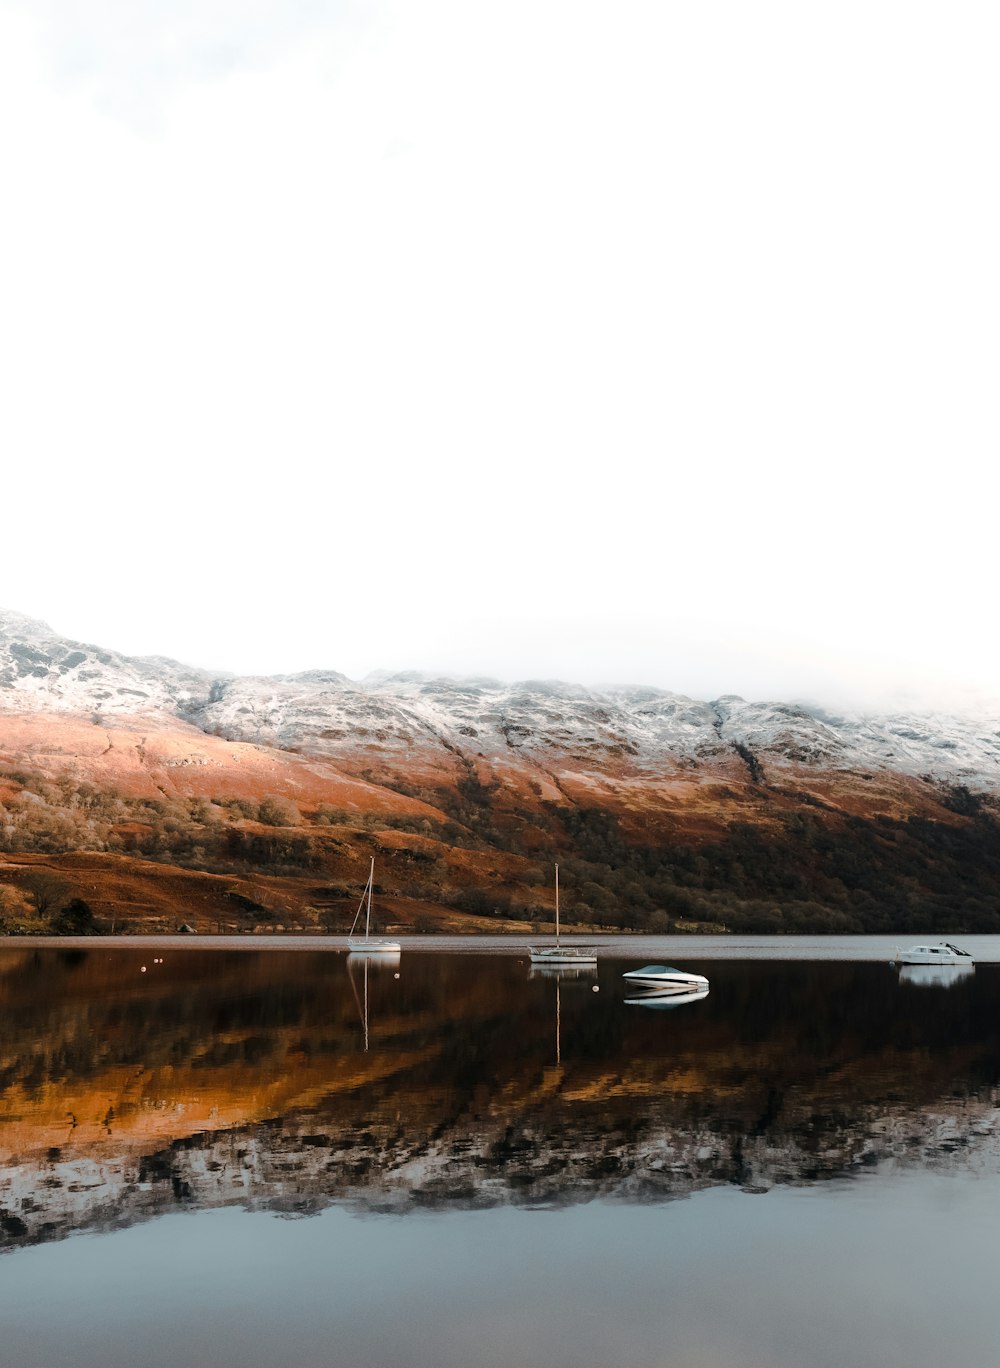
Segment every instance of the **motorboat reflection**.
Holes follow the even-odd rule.
[[[899,970],[899,982],[919,986],[950,987],[974,977],[975,965],[971,962],[956,964],[925,964],[915,965],[901,964]]]
[[[640,995],[624,999],[624,1006],[640,1006],[657,1010],[670,1010],[700,1001],[708,996],[710,988],[706,985],[702,988],[687,991],[673,989],[663,990],[651,989]]]

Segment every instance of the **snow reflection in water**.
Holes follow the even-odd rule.
[[[1000,972],[988,964],[952,987],[915,991],[886,964],[713,962],[710,995],[684,1011],[631,1011],[620,975],[639,960],[602,960],[595,979],[536,976],[514,957],[408,955],[367,975],[343,955],[109,951],[101,947],[71,954],[25,950],[0,955],[4,1096],[0,1127],[0,1224],[5,1242],[5,1360],[17,1365],[132,1364],[141,1335],[143,1364],[263,1362],[268,1355],[307,1364],[607,1364],[627,1349],[631,1363],[662,1363],[666,1335],[680,1362],[861,1363],[941,1361],[929,1287],[963,1308],[958,1340],[949,1343],[971,1363],[997,1326],[992,1299],[978,1300],[1000,1222],[999,1026],[994,1006]]]

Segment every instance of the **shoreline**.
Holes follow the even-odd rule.
[[[599,959],[691,960],[768,960],[890,963],[899,947],[914,943],[934,943],[953,938],[954,932],[935,936],[924,932],[891,936],[882,935],[820,936],[647,935],[563,936],[563,944],[595,948]],[[64,936],[0,936],[0,953],[32,949],[93,950],[249,951],[347,954],[347,935],[250,934],[244,935],[176,934],[154,935]],[[529,944],[554,944],[554,936],[415,934],[396,936],[404,953],[482,954],[526,958]],[[978,964],[1000,963],[1000,935],[973,935],[956,937]]]

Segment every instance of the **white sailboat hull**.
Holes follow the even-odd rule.
[[[400,955],[402,946],[399,942],[386,939],[371,938],[369,939],[348,939],[348,951],[352,954],[377,955]]]
[[[555,946],[529,947],[529,960],[532,965],[541,966],[572,966],[597,965],[597,953],[575,947]]]

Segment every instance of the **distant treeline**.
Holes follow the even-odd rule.
[[[604,809],[545,804],[541,812],[497,812],[492,802],[495,789],[476,782],[461,787],[457,800],[444,791],[404,790],[436,804],[478,840],[539,861],[545,833],[567,893],[563,911],[567,919],[608,928],[660,932],[691,923],[762,934],[889,933],[897,930],[1000,932],[1000,824],[996,800],[958,785],[941,789],[941,804],[954,816],[945,822],[913,814],[904,819],[820,813],[805,799],[802,810],[770,815],[768,827],[733,821],[718,839],[697,845],[682,841],[638,842],[626,838],[616,815]],[[517,895],[487,887],[462,890],[450,900],[464,910],[504,916],[523,914]]]
[[[667,840],[644,843],[626,838],[617,817],[607,810],[548,803],[528,812],[499,807],[497,787],[470,777],[455,790],[398,788],[436,807],[442,820],[354,813],[323,806],[306,812],[282,797],[136,799],[68,777],[54,781],[18,770],[1,776],[12,793],[0,806],[0,850],[38,852],[107,851],[214,873],[268,873],[309,880],[308,897],[317,904],[358,895],[355,886],[338,883],[334,867],[357,862],[356,842],[378,852],[380,879],[386,891],[480,915],[548,922],[550,861],[560,862],[565,920],[603,928],[661,932],[692,925],[762,933],[937,931],[1000,932],[1000,825],[995,801],[957,787],[942,792],[949,819],[844,816],[808,807],[769,815],[767,828],[748,822],[732,822],[718,839],[697,844]],[[517,872],[470,887],[448,855],[451,847],[519,855]],[[380,845],[377,832],[391,826],[428,838],[403,849]],[[333,930],[339,912],[326,918]]]
[[[1000,932],[1000,824],[993,812],[982,810],[954,825],[913,815],[906,819],[845,817],[830,820],[812,812],[790,814],[764,836],[759,826],[733,822],[721,840],[695,848],[684,843],[660,847],[627,845],[606,812],[560,811],[583,858],[576,867],[580,878],[589,873],[593,888],[612,892],[623,877],[627,880],[637,928],[645,928],[661,908],[670,918],[724,923],[730,931],[766,933],[873,933],[903,930]]]

